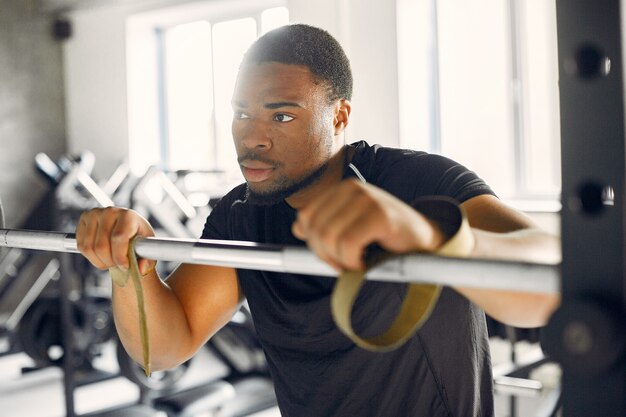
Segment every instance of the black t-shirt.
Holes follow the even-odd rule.
[[[280,410],[284,417],[329,416],[418,416],[422,417],[493,416],[492,380],[485,317],[482,311],[449,288],[444,288],[429,320],[405,345],[391,352],[373,353],[357,347],[337,329],[330,313],[329,297],[334,284],[334,278],[244,270],[237,270],[240,284],[249,304],[259,339],[263,347],[274,382]],[[439,155],[369,145],[362,141],[351,145],[356,151],[350,165],[345,170],[345,177],[356,176],[389,192],[406,202],[428,195],[446,195],[462,202],[477,195],[493,193],[489,187],[472,172],[457,163]],[[290,231],[297,212],[284,202],[271,206],[255,206],[245,202],[245,184],[241,184],[225,196],[208,217],[202,237],[208,239],[244,240],[285,245],[303,245]],[[364,286],[353,309],[353,326],[360,335],[371,336],[385,330],[395,315],[404,293],[405,285],[369,281]]]

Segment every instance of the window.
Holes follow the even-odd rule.
[[[557,73],[556,14],[554,1],[536,0],[476,0],[447,2],[435,0],[398,0],[398,33],[401,124],[401,146],[445,154],[473,169],[490,184],[503,199],[557,199],[560,187],[559,126]]]
[[[149,165],[156,164],[167,170],[219,170],[236,177],[240,176],[231,134],[231,99],[239,65],[244,53],[257,37],[270,30],[289,23],[288,9],[283,6],[271,7],[278,2],[272,0],[264,2],[252,1],[240,2],[237,10],[228,9],[231,2],[223,2],[224,8],[211,12],[199,20],[197,10],[177,14],[175,23],[159,17],[135,17],[131,24],[128,52],[129,66],[129,133],[131,145],[130,161],[135,171],[144,171]],[[152,46],[153,56],[146,56],[145,49],[149,42]],[[157,148],[158,152],[142,152],[141,149]],[[172,17],[171,11],[162,15]]]
[[[166,122],[163,127],[163,158],[169,169],[213,169],[239,172],[231,134],[231,122],[232,118],[231,101],[239,65],[244,53],[259,35],[278,26],[288,23],[288,14],[285,6],[263,10],[258,17],[246,17],[212,23],[206,20],[178,25],[163,31],[162,38],[164,71],[162,80],[165,90],[163,118]]]

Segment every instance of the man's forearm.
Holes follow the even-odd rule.
[[[556,264],[561,261],[561,254],[559,238],[536,228],[530,228],[506,233],[496,233],[477,229],[473,229],[475,240],[475,244],[473,252],[471,256],[475,258],[496,259],[535,263]]]
[[[518,327],[539,327],[545,325],[547,321],[560,302],[560,295],[556,294],[525,293],[508,291],[460,287],[455,289],[460,293],[485,310],[487,314],[504,323]],[[526,229],[508,233],[495,233],[474,229],[475,245],[472,257],[492,259],[498,259],[525,262],[555,264],[561,261],[560,243],[558,238],[537,229]]]
[[[191,340],[191,335],[184,311],[176,296],[166,284],[161,281],[154,271],[141,279],[144,295],[148,329],[152,370],[166,369],[175,366],[189,358],[194,352]],[[136,296],[133,282],[130,279],[124,288],[114,284],[112,301],[115,324],[120,338],[129,355],[139,363],[143,363],[143,358]]]

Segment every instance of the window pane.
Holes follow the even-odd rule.
[[[432,151],[432,145],[439,142],[438,86],[437,73],[436,39],[435,34],[437,25],[432,22],[435,15],[435,0],[399,0],[397,4],[398,58],[399,87],[400,131],[400,146],[407,148]]]
[[[510,46],[507,2],[499,0],[469,0],[452,2],[438,1],[439,23],[439,39],[441,110],[441,131],[442,153],[464,164],[484,178],[501,197],[511,197],[515,192],[515,178],[513,154]]]
[[[289,23],[289,18],[288,9],[285,7],[277,7],[275,8],[267,9],[262,12],[261,17],[261,32],[264,33]]]
[[[556,198],[560,187],[560,147],[555,0],[469,0],[462,2],[448,2],[437,0],[397,0],[400,121],[401,146],[443,153],[464,164],[484,178],[502,198]]]
[[[523,93],[525,121],[524,137],[526,157],[525,178],[526,191],[532,194],[556,197],[560,189],[560,137],[558,87],[558,58],[556,32],[556,10],[554,1],[538,0],[525,0],[520,3],[522,15],[521,36],[526,46],[522,60],[524,88]]]
[[[167,114],[167,129],[169,144],[169,169],[210,169],[213,164],[213,134],[211,116],[213,109],[213,86],[211,60],[211,30],[209,22],[200,21],[176,26],[165,33],[165,68],[166,91],[165,95]]]
[[[231,132],[232,112],[231,101],[240,62],[249,45],[256,39],[257,29],[255,20],[251,18],[245,18],[216,24],[213,28],[213,41],[215,92],[215,113],[216,133],[218,144],[218,166],[223,169],[239,173]]]

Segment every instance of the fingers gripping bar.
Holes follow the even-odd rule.
[[[393,258],[369,270],[366,276],[368,280],[402,282],[419,282],[450,286],[485,288],[538,293],[560,293],[560,265],[552,265],[478,259],[454,258],[423,254],[410,254]],[[176,239],[152,237],[135,239],[135,252],[137,256],[148,259],[185,263],[211,265],[227,267],[319,276],[336,277],[338,273],[305,247],[276,245],[239,241]],[[6,229],[0,229],[0,247],[6,247],[72,253],[79,253],[75,235],[70,233]]]

